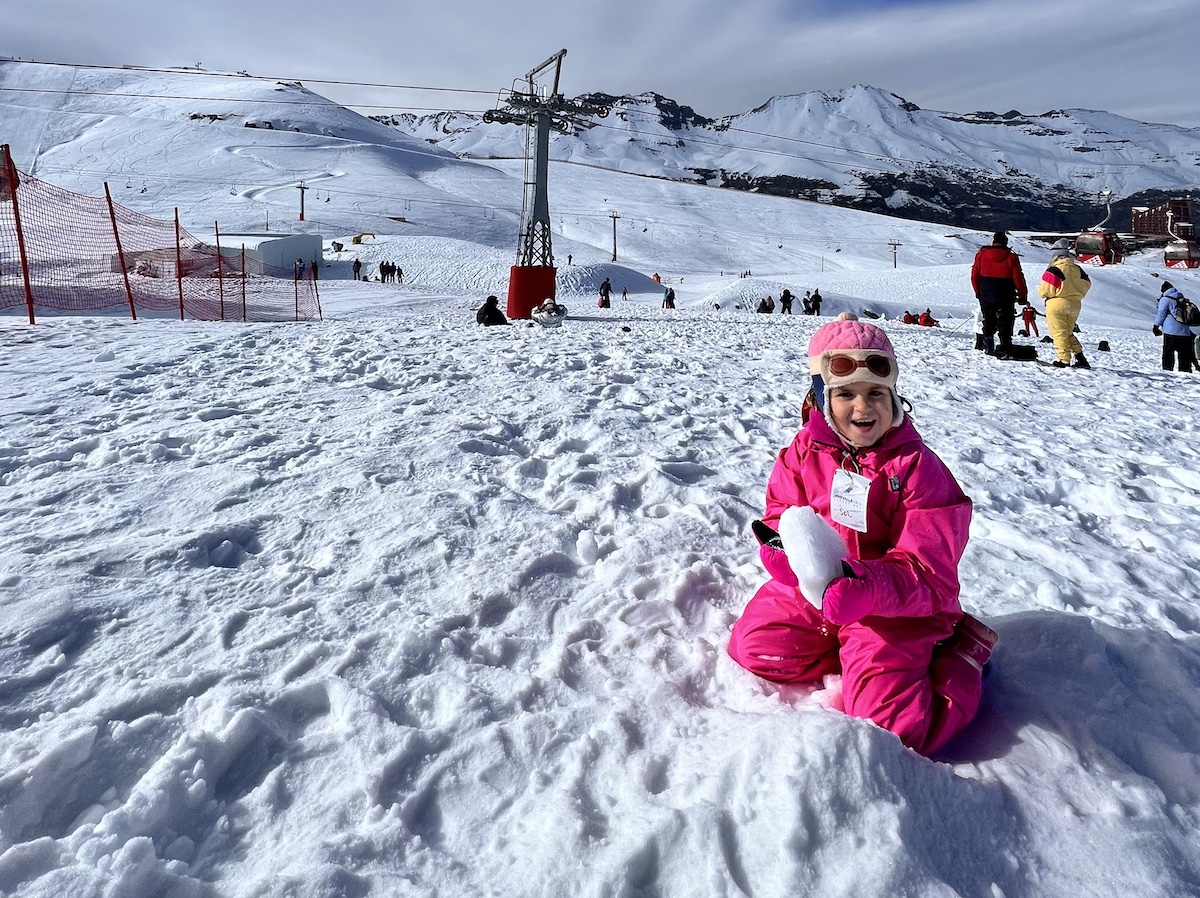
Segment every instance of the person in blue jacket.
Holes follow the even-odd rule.
[[[1163,282],[1160,291],[1160,297],[1152,331],[1157,336],[1161,335],[1163,339],[1162,370],[1173,370],[1177,359],[1179,372],[1191,372],[1195,366],[1193,335],[1191,329],[1176,318],[1177,301],[1183,299],[1183,295],[1169,282]]]

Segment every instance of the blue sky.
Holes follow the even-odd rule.
[[[748,0],[733,5],[724,0],[607,0],[602,4],[572,0],[531,0],[509,5],[483,0],[416,5],[366,0],[344,5],[323,0],[247,4],[218,0],[195,6],[128,0],[114,8],[80,0],[50,0],[6,10],[0,54],[47,61],[164,66],[190,65],[313,81],[314,88],[340,102],[387,106],[485,109],[495,105],[495,94],[559,49],[568,48],[561,87],[568,96],[596,90],[619,94],[656,91],[711,117],[747,111],[773,96],[867,84],[896,93],[924,108],[954,112],[1018,110],[1032,114],[1068,107],[1100,109],[1144,120],[1200,127],[1191,49],[1200,44],[1200,5],[1194,0],[1061,0],[1050,6],[1038,0]],[[462,93],[353,89],[315,84],[317,78],[464,89]]]
[[[825,7],[828,12],[832,13],[900,7],[929,5],[934,0],[826,0]],[[970,0],[939,0],[947,4],[956,2],[964,5]],[[795,4],[801,8],[806,4]]]

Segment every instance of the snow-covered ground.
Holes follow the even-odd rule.
[[[1151,254],[1096,271],[1080,328],[1093,371],[1056,369],[994,360],[972,350],[968,262],[984,236],[775,199],[554,165],[551,190],[565,326],[479,329],[472,314],[487,291],[503,293],[512,257],[482,196],[477,231],[456,208],[424,227],[365,218],[323,235],[342,242],[375,224],[376,236],[328,260],[320,283],[325,322],[251,325],[94,317],[0,318],[0,533],[0,893],[18,896],[678,896],[1174,896],[1200,894],[1200,375],[1162,372],[1149,324],[1162,276],[1200,296],[1200,272],[1165,272]],[[821,319],[748,314],[746,304],[786,286],[798,294],[819,286],[828,316],[847,309],[885,315],[917,426],[975,501],[972,536],[962,568],[963,604],[1001,633],[979,719],[937,760],[922,758],[885,731],[838,713],[838,683],[782,690],[741,671],[723,652],[731,624],[764,576],[748,525],[759,513],[773,454],[793,437],[807,383],[806,344]],[[353,256],[402,264],[405,285],[349,281]],[[616,204],[636,224],[611,262],[611,220],[568,211]],[[606,275],[632,298],[597,310],[593,290]],[[931,306],[943,327],[900,326],[893,316]],[[494,164],[472,183],[520,188],[520,178]],[[469,163],[454,163],[439,190],[467,194]],[[680,309],[661,311],[653,272],[676,286]],[[1017,239],[1034,283],[1046,250]]]

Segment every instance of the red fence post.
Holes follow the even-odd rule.
[[[224,299],[223,278],[222,260],[220,247],[219,228],[219,222],[214,220],[214,230],[216,243],[217,259],[217,269],[219,290],[220,320],[225,321]]]
[[[247,321],[247,310],[246,287],[247,274],[246,265],[245,245],[243,242],[241,255],[242,275],[242,302],[243,322]]]
[[[176,267],[179,298],[179,306],[180,320],[184,321],[184,296],[182,280],[183,274],[180,243],[180,226],[178,208],[175,206],[175,242],[177,269]]]
[[[5,144],[0,147],[3,152],[3,161],[6,184],[4,194],[0,199],[9,199],[13,205],[13,213],[27,304],[29,323],[35,324],[34,302],[26,247],[20,218],[17,194],[19,183],[17,172],[11,156],[9,145]]]
[[[104,187],[117,250],[118,260],[125,285],[128,302],[133,320],[137,320],[136,310],[133,297],[130,281],[121,243],[115,213],[114,205],[112,200],[108,182],[104,182]]]

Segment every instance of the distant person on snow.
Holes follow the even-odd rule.
[[[607,276],[599,287],[599,295],[598,306],[601,308],[611,308],[611,298],[612,286],[609,278]]]
[[[1022,312],[1021,312],[1024,336],[1029,336],[1040,337],[1040,333],[1036,321],[1038,313],[1031,303],[1022,307]]]
[[[359,280],[362,267],[362,264],[360,260],[356,258],[353,262],[352,266],[353,278],[355,281]]]
[[[958,567],[967,544],[973,505],[944,463],[923,441],[907,416],[896,388],[898,372],[894,350],[884,330],[866,321],[838,320],[819,327],[807,347],[812,387],[802,410],[803,428],[778,456],[768,481],[764,517],[752,525],[770,579],[757,591],[734,626],[727,651],[737,663],[766,680],[790,684],[818,683],[827,675],[840,673],[845,713],[873,722],[897,735],[904,744],[929,756],[965,728],[975,715],[982,695],[982,671],[997,635],[960,608]]]
[[[675,309],[676,294],[672,287],[667,287],[664,291],[664,297],[662,305],[662,309]]]
[[[999,358],[1010,358],[1015,316],[1015,303],[1025,304],[1028,300],[1028,291],[1018,256],[1008,247],[1008,239],[1005,231],[996,231],[991,245],[982,247],[975,256],[970,275],[972,287],[981,309],[983,320],[984,351]]]
[[[509,324],[503,313],[498,309],[498,297],[494,295],[489,295],[486,299],[484,305],[477,310],[476,317],[477,323],[484,326],[505,325]]]
[[[911,311],[906,310],[903,315],[902,319],[902,323],[907,324],[916,324],[918,319]]]
[[[535,321],[545,327],[559,327],[567,314],[567,308],[560,304],[552,297],[546,297],[543,302],[532,310],[531,315]]]
[[[784,289],[780,298],[780,314],[792,315],[792,308],[794,296],[789,289]]]
[[[1152,331],[1157,336],[1162,336],[1163,341],[1162,360],[1161,365],[1163,370],[1173,370],[1177,359],[1179,372],[1191,372],[1195,365],[1193,337],[1192,329],[1176,318],[1177,301],[1184,299],[1183,295],[1169,282],[1164,281],[1160,289],[1160,297]]]
[[[1057,368],[1070,367],[1073,358],[1075,368],[1091,368],[1083,353],[1081,344],[1075,335],[1076,323],[1081,311],[1082,300],[1091,287],[1090,278],[1076,262],[1071,242],[1064,238],[1056,242],[1051,249],[1051,260],[1037,288],[1038,295],[1045,300],[1047,325],[1058,357],[1051,365]]]
[[[819,289],[815,288],[813,289],[810,301],[812,308],[812,314],[818,317],[821,313],[821,306],[823,299],[819,292]]]
[[[918,316],[917,325],[931,327],[939,326],[939,321],[933,317],[929,308],[928,308]]]

